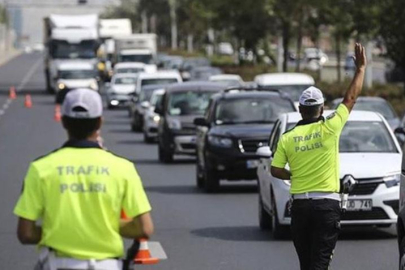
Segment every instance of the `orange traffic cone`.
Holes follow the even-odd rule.
[[[158,260],[160,259],[151,257],[151,254],[149,250],[148,243],[146,239],[139,239],[140,245],[139,250],[134,259],[134,263],[137,264],[156,264],[160,261]]]
[[[25,103],[24,103],[26,108],[32,108],[32,102],[31,97],[28,93],[25,97]]]
[[[16,95],[15,87],[13,86],[11,86],[9,90],[9,98],[12,99],[16,99],[17,96]]]
[[[125,212],[123,211],[125,210],[121,210],[121,218],[124,219],[129,219]]]
[[[61,114],[60,105],[57,105],[55,106],[54,119],[56,122],[60,122],[61,120]]]

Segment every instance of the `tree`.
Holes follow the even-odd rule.
[[[387,50],[387,54],[396,65],[400,69],[402,70],[402,77],[404,80],[404,89],[405,87],[405,76],[404,72],[405,68],[405,52],[404,48],[405,42],[405,1],[389,0],[380,1],[381,14],[380,19],[380,30],[379,32],[383,39],[384,39]]]

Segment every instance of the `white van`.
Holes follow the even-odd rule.
[[[269,73],[263,74],[258,75],[254,78],[254,82],[256,83],[259,88],[268,88],[277,89],[281,91],[281,92],[285,92],[289,94],[295,105],[298,107],[298,101],[301,94],[305,89],[315,84],[315,80],[310,75],[299,73]]]
[[[154,73],[149,73],[145,72],[139,73],[135,86],[135,91],[138,95],[139,94],[143,86],[150,85],[164,85],[182,82],[182,78],[179,72],[177,71],[158,71]]]

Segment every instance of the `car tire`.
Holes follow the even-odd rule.
[[[259,191],[258,207],[259,209],[259,225],[261,230],[266,231],[271,230],[272,228],[272,217],[265,209],[263,205],[263,202]]]
[[[196,184],[198,188],[202,189],[204,186],[204,175],[199,164],[200,163],[198,159],[198,155],[197,153],[196,170]]]
[[[405,238],[403,238],[399,246],[399,270],[405,270]]]
[[[288,227],[280,224],[278,219],[278,215],[276,203],[273,194],[271,197],[271,205],[272,217],[271,219],[272,223],[271,227],[272,233],[274,239],[285,239],[288,232]]]
[[[144,131],[143,133],[144,137],[144,142],[149,144],[154,142],[154,141],[153,137],[148,136],[147,132]]]
[[[133,118],[132,122],[132,126],[133,126],[132,130],[138,132],[140,132],[142,130],[140,122],[140,118],[138,114],[136,113],[135,112]]]
[[[159,144],[158,149],[158,151],[159,161],[165,163],[171,163],[173,160],[173,154],[170,152],[166,150]]]
[[[204,173],[204,188],[207,193],[214,193],[218,191],[220,186],[220,180],[216,173],[211,169],[205,168]]]

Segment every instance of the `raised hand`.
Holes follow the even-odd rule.
[[[355,46],[355,55],[353,58],[354,61],[357,68],[358,69],[365,68],[366,64],[367,66],[367,61],[365,52],[365,48],[360,43],[356,43]]]

